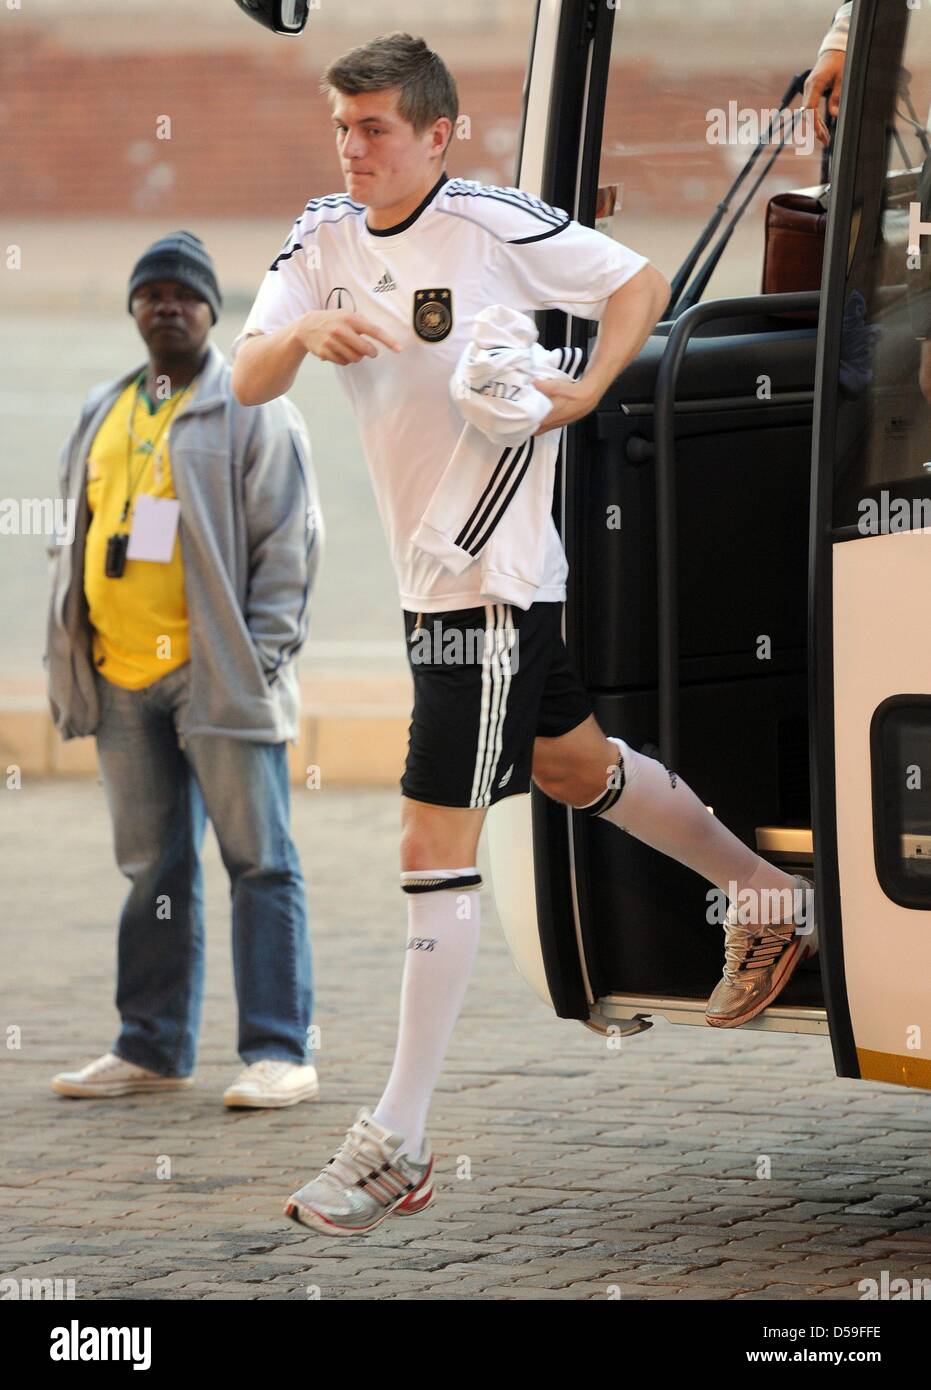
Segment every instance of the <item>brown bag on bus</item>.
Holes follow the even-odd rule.
[[[820,290],[830,184],[790,191],[773,196],[767,206],[765,220],[765,240],[762,279],[762,293],[767,294]],[[791,314],[791,317],[813,322],[818,319],[815,311]]]
[[[770,199],[766,211],[762,293],[820,290],[830,183],[778,194]],[[884,284],[904,280],[904,252],[908,231],[908,206],[916,197],[919,168],[892,171],[886,176],[884,194],[885,203],[882,220],[884,251],[890,263],[884,275]],[[859,221],[855,216],[851,241],[855,238]],[[804,316],[814,320],[818,316],[812,313]]]

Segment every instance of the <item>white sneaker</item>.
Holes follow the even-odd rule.
[[[404,1136],[390,1131],[376,1122],[368,1109],[362,1108],[342,1145],[318,1176],[292,1195],[285,1207],[285,1214],[300,1223],[328,1235],[341,1236],[361,1235],[371,1230],[392,1213],[403,1215],[421,1213],[434,1203],[434,1161],[428,1141],[423,1138],[421,1156],[414,1161],[407,1152],[401,1152]]]
[[[181,1089],[192,1085],[192,1077],[164,1076],[127,1061],[109,1051],[78,1071],[56,1073],[51,1082],[52,1090],[61,1095],[73,1097],[116,1096],[133,1093]]]
[[[283,1060],[264,1059],[245,1068],[223,1095],[224,1105],[231,1107],[277,1108],[293,1105],[303,1100],[315,1098],[319,1093],[318,1077],[314,1065],[302,1065]]]

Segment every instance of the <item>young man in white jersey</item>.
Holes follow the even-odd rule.
[[[567,566],[551,519],[538,536],[542,581],[527,608],[482,590],[479,560],[456,574],[411,541],[464,428],[448,383],[479,312],[493,304],[528,313],[554,307],[601,324],[596,346],[583,376],[539,382],[553,403],[538,435],[588,415],[645,342],[667,302],[669,286],[647,259],[518,189],[447,178],[442,166],[458,113],[455,83],[439,57],[411,35],[394,33],[357,48],[330,66],[324,78],[348,193],[310,200],[266,275],[234,351],[233,389],[242,404],[260,404],[287,391],[307,353],[334,364],[354,406],[398,580],[409,645],[426,624],[457,636],[479,627],[493,636],[480,661],[415,663],[411,740],[402,786],[401,885],[407,896],[409,926],[396,1053],[386,1090],[373,1111],[362,1110],[325,1170],[289,1199],[287,1214],[327,1234],[359,1234],[391,1214],[421,1211],[433,1200],[433,1160],[424,1133],[428,1106],[470,975],[479,936],[478,840],[488,804],[529,789],[530,778],[556,800],[605,819],[696,870],[730,895],[781,893],[784,910],[749,927],[728,914],[725,975],[708,1004],[708,1021],[718,1027],[741,1024],[769,1003],[812,944],[793,919],[793,896],[804,882],[767,863],[729,832],[675,773],[602,732],[561,639]],[[507,660],[515,637],[520,661]]]

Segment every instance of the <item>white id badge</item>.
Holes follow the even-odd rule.
[[[147,494],[140,494],[135,502],[132,525],[126,558],[164,563],[169,563],[172,558],[180,513],[180,502],[176,499],[155,497]]]

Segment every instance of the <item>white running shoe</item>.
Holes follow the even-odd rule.
[[[319,1093],[318,1077],[314,1065],[303,1065],[283,1060],[263,1059],[246,1067],[222,1096],[224,1104],[229,1107],[277,1108],[293,1105],[303,1100],[317,1097]]]
[[[191,1087],[191,1076],[164,1076],[127,1061],[110,1051],[77,1071],[56,1073],[51,1082],[52,1090],[61,1095],[72,1097],[108,1097],[134,1093],[173,1090]]]
[[[295,1221],[328,1235],[341,1236],[359,1235],[371,1230],[392,1213],[403,1215],[419,1214],[435,1201],[434,1160],[428,1141],[424,1139],[420,1158],[415,1160],[403,1151],[403,1136],[391,1132],[376,1122],[368,1109],[362,1107],[341,1146],[319,1175],[292,1195],[285,1206],[285,1214]]]

